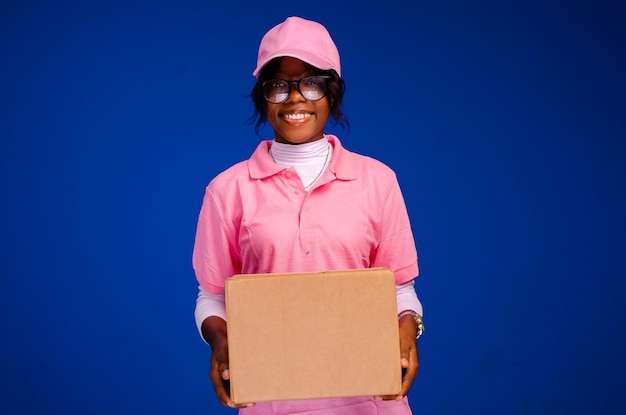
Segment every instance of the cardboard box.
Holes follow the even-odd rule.
[[[237,403],[300,399],[397,394],[401,387],[401,369],[394,273],[386,268],[300,273],[240,275],[227,279],[225,287],[228,334],[231,399]]]

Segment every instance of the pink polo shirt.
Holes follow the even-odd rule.
[[[396,284],[406,283],[418,275],[417,253],[404,201],[394,172],[380,161],[345,150],[336,136],[326,135],[333,148],[333,157],[328,167],[308,194],[294,168],[277,165],[268,153],[273,141],[262,141],[250,158],[231,167],[214,178],[207,187],[199,217],[192,263],[201,288],[211,293],[223,293],[225,280],[235,274],[294,272],[304,272],[375,267],[388,267],[395,272]]]

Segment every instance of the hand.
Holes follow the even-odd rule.
[[[253,406],[255,403],[236,404],[232,402],[229,392],[230,388],[230,381],[228,357],[228,345],[226,333],[226,324],[223,320],[216,317],[209,317],[203,322],[202,329],[203,335],[212,348],[211,366],[209,376],[212,382],[217,397],[221,404],[233,408],[243,408]]]
[[[401,318],[399,322],[399,333],[402,371],[403,375],[400,394],[396,395],[376,396],[375,399],[381,400],[401,400],[407,395],[418,372],[419,362],[416,335],[417,337],[417,324],[412,316],[408,315]]]

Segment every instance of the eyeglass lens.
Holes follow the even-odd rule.
[[[264,96],[268,102],[278,104],[287,100],[291,91],[291,85],[295,83],[300,94],[306,99],[310,101],[316,101],[321,99],[324,97],[326,90],[326,78],[321,76],[310,76],[297,81],[288,81],[279,79],[275,79],[264,82],[263,85]]]

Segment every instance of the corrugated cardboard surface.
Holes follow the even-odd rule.
[[[241,275],[227,279],[225,286],[228,332],[231,397],[235,403],[348,396],[368,396],[400,393],[401,373],[394,273],[385,267],[372,269],[307,273]]]

